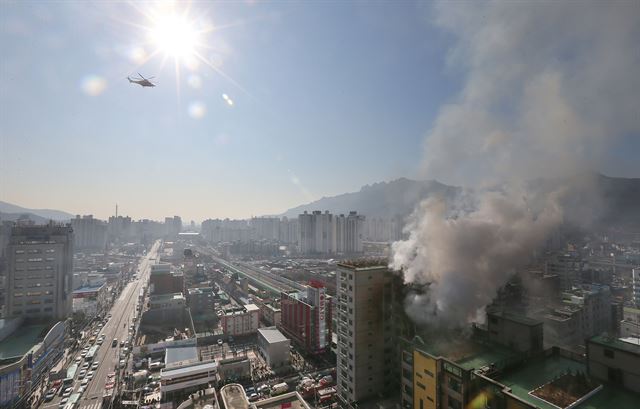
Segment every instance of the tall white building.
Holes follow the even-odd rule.
[[[13,227],[8,247],[8,271],[6,283],[6,316],[11,317],[23,317],[27,318],[64,320],[72,313],[72,291],[73,253],[74,232],[70,225],[50,225],[17,226]]]
[[[364,216],[358,215],[357,212],[352,212],[346,217],[343,215],[333,215],[328,211],[323,212],[319,211],[314,211],[310,214],[306,211],[299,215],[298,221],[299,237],[299,249],[302,254],[333,254],[337,253],[348,254],[353,254],[362,252],[362,245],[364,221]]]
[[[105,249],[107,238],[107,223],[101,220],[94,219],[92,215],[86,215],[82,216],[78,215],[73,219],[71,219],[71,226],[74,232],[74,246],[76,250],[90,249],[101,250]]]

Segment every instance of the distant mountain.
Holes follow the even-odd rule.
[[[446,198],[451,198],[460,192],[460,188],[450,186],[434,181],[417,181],[403,178],[388,182],[382,182],[364,186],[357,192],[343,194],[331,197],[325,197],[316,201],[287,210],[282,216],[296,217],[304,211],[327,210],[335,214],[345,214],[354,210],[371,218],[378,217],[389,219],[396,217],[404,217],[410,214],[421,200],[429,196],[440,195]]]
[[[0,221],[12,221],[14,222],[20,219],[27,219],[31,220],[37,224],[44,224],[48,223],[50,219],[39,216],[32,213],[10,213],[0,212]]]
[[[31,209],[11,204],[6,202],[0,201],[0,213],[7,214],[31,214],[43,218],[47,221],[51,219],[57,221],[65,221],[75,217],[76,216],[63,211],[48,209]],[[3,216],[3,220],[9,220],[6,219]]]
[[[589,220],[601,227],[612,226],[625,226],[640,230],[640,179],[610,177],[598,174],[586,174],[563,180],[532,180],[529,184],[531,191],[550,191],[561,184],[573,186],[572,193],[564,201],[571,213],[566,215],[570,221]],[[327,210],[335,214],[347,213],[353,209],[370,218],[377,217],[388,218],[409,216],[420,201],[430,196],[441,195],[446,199],[453,199],[463,190],[458,187],[449,186],[435,181],[419,181],[402,178],[397,180],[366,185],[357,192],[347,193],[331,197],[325,197],[316,201],[290,209],[281,215],[294,218],[304,211]]]

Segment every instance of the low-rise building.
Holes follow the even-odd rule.
[[[245,379],[250,379],[251,375],[251,361],[245,356],[238,356],[236,357],[219,360],[218,375],[220,380],[223,381]]]
[[[543,351],[543,322],[525,316],[498,311],[487,312],[487,323],[489,340],[518,351],[522,352],[533,353]]]
[[[219,315],[221,326],[224,334],[234,336],[251,334],[256,332],[259,327],[259,308],[254,304],[248,304],[243,306],[225,309]]]
[[[42,380],[48,375],[49,371],[64,354],[64,344],[66,329],[66,321],[61,321],[52,325],[25,325],[22,319],[0,320],[0,407],[21,407],[30,397],[34,390],[40,386]]]
[[[107,307],[107,287],[105,283],[94,286],[87,286],[79,288],[73,291],[73,302],[72,307],[74,313],[82,313],[88,317],[93,317],[102,313],[103,309]]]
[[[193,314],[201,314],[214,313],[216,294],[212,287],[200,287],[196,288],[188,288],[187,297],[188,304]]]
[[[160,309],[177,309],[186,307],[186,299],[182,293],[172,293],[174,294],[153,295],[149,297],[149,310]]]
[[[310,409],[310,407],[298,392],[295,391],[272,397],[260,400],[250,405],[250,409],[279,409],[283,408],[298,409]]]
[[[184,364],[177,364],[170,367],[162,369],[160,375],[160,380],[161,402],[172,402],[176,396],[180,396],[208,385],[213,384],[217,381],[217,374],[218,364],[213,360],[208,362],[191,362]]]
[[[276,327],[258,328],[258,348],[260,353],[264,358],[270,367],[275,370],[288,367],[290,360],[290,340],[285,337]]]
[[[150,294],[160,295],[174,293],[184,293],[184,274],[172,271],[171,264],[167,263],[160,263],[151,266],[149,284]]]
[[[263,320],[269,324],[269,325],[279,327],[281,324],[281,308],[266,303],[260,304],[260,309],[262,316]]]
[[[588,374],[597,379],[607,382],[623,386],[623,387],[636,393],[640,393],[640,338],[615,338],[604,335],[599,335],[589,339],[587,344]]]

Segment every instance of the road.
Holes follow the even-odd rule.
[[[115,372],[119,362],[120,346],[112,347],[112,339],[126,340],[128,336],[129,326],[132,323],[140,290],[147,284],[151,265],[156,262],[150,259],[156,259],[160,243],[156,242],[146,256],[141,259],[138,268],[138,278],[128,283],[114,303],[110,312],[112,316],[99,333],[105,334],[105,339],[94,361],[100,364],[95,371],[93,379],[88,383],[87,388],[78,403],[77,408],[84,409],[96,409],[101,407],[107,374]],[[42,409],[50,409],[57,408],[61,398],[57,396],[54,400],[43,405]],[[73,386],[75,393],[80,387],[80,381],[76,380]]]

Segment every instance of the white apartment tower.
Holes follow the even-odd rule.
[[[82,216],[78,215],[73,219],[71,219],[71,226],[74,232],[74,247],[76,250],[85,249],[91,249],[102,250],[105,248],[107,239],[107,223],[98,219],[94,219],[92,215],[86,215]]]
[[[73,230],[70,225],[63,226],[51,223],[47,225],[13,226],[8,247],[8,272],[6,284],[6,316],[11,317],[20,317],[38,319],[64,320],[71,314],[72,308],[73,248],[74,237]]]
[[[299,241],[299,249],[302,254],[333,254],[337,253],[346,254],[356,254],[362,252],[362,245],[364,221],[364,216],[359,215],[353,211],[346,217],[343,215],[333,215],[327,211],[323,213],[320,211],[314,211],[310,214],[306,211],[298,216]]]

